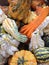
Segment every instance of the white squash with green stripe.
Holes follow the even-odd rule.
[[[36,57],[38,62],[49,62],[49,48],[47,47],[42,47],[44,48],[39,48],[35,50],[34,51]]]

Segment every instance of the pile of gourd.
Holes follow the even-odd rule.
[[[41,37],[45,34],[43,33],[47,33],[46,35],[48,35],[49,31],[49,29],[47,32],[47,28],[45,32],[45,28],[49,23],[49,15],[48,17],[49,13],[49,6],[46,6],[44,2],[44,0],[38,1],[37,3],[37,0],[33,1],[35,0],[8,0],[9,4],[10,5],[6,7],[8,8],[4,7],[1,6],[0,9],[0,65],[4,65],[4,62],[5,64],[7,60],[8,60],[8,65],[39,65],[37,64],[42,65],[49,65],[49,47],[46,47],[45,44],[47,44],[43,41],[45,41],[45,38],[43,37]],[[27,44],[29,49],[27,50],[24,49],[24,48],[21,50],[19,50],[18,46],[22,44],[24,45],[25,43],[29,43]],[[31,7],[35,10],[36,9],[36,12],[31,11],[30,7]],[[46,42],[48,43],[49,38],[46,37]],[[22,21],[24,26],[22,27],[20,24],[20,21],[22,25]],[[38,6],[39,6],[39,5],[43,7],[37,7],[37,10],[35,7]],[[13,58],[9,58],[11,55],[12,57]],[[37,5],[35,6],[34,4],[36,3]],[[5,8],[5,10],[3,9]],[[18,26],[17,24],[18,22]],[[8,58],[10,59],[6,59]]]

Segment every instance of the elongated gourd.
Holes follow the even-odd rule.
[[[8,33],[14,38],[19,41],[24,43],[25,42],[27,41],[27,37],[26,36],[21,34],[18,32],[18,28],[14,20],[12,20],[8,18],[6,18],[3,22],[3,27],[7,33]]]
[[[47,6],[43,8],[42,9],[40,13],[36,18],[37,19],[35,19],[27,25],[23,26],[20,31],[21,33],[27,35],[28,38],[31,38],[31,34],[38,28],[40,24],[42,24],[47,15],[48,15],[49,11],[49,7]]]

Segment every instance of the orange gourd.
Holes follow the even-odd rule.
[[[29,38],[31,38],[31,34],[37,29],[35,28],[39,28],[38,27],[44,20],[48,14],[49,12],[49,7],[47,6],[43,8],[42,9],[40,12],[40,14],[35,18],[37,19],[35,19],[27,25],[23,26],[20,31],[23,35],[24,34]]]
[[[21,50],[21,51],[16,52],[13,56],[9,61],[9,65],[37,65],[36,59],[33,54],[29,51],[25,50]]]

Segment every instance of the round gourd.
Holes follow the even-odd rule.
[[[9,63],[9,65],[37,65],[37,64],[36,60],[34,56],[30,51],[22,50],[17,52],[16,52],[10,60]]]
[[[39,48],[35,50],[34,51],[35,55],[37,59],[37,61],[42,63],[42,62],[46,63],[44,62],[49,62],[49,47],[42,47],[44,48]]]
[[[14,19],[16,19],[20,20],[24,19],[29,15],[29,11],[31,3],[31,0],[11,0],[11,2],[9,6],[9,10],[8,14]]]

